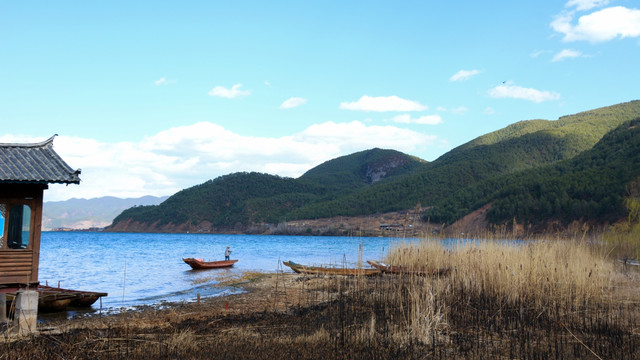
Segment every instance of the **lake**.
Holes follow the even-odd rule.
[[[363,260],[381,260],[393,244],[410,241],[406,239],[388,238],[237,235],[195,234],[103,233],[99,232],[42,232],[39,277],[41,283],[70,289],[105,292],[110,295],[93,305],[93,309],[111,310],[139,305],[157,304],[166,301],[193,301],[199,294],[203,297],[233,293],[241,290],[231,287],[227,288],[213,287],[216,282],[215,278],[221,275],[238,275],[245,271],[271,272],[280,271],[291,272],[281,261],[292,261],[303,264],[318,265],[355,266],[361,251]],[[223,260],[225,247],[229,245],[233,252],[230,258],[239,260],[233,268],[195,271],[181,260],[186,257],[203,258],[208,261]]]

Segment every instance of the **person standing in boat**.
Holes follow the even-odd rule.
[[[225,260],[230,260],[230,255],[232,252],[232,251],[229,246],[227,246],[225,252]]]

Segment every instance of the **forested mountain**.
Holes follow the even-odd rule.
[[[158,206],[132,208],[124,212],[114,220],[113,230],[124,229],[117,224],[143,224],[161,232],[164,224],[201,224],[205,227],[244,227],[259,223],[278,223],[286,220],[323,218],[372,214],[415,208],[419,205],[426,209],[425,218],[442,223],[450,223],[485,204],[492,203],[488,219],[495,223],[514,220],[540,222],[550,219],[568,221],[579,218],[594,218],[600,221],[610,220],[620,215],[621,188],[634,176],[634,170],[625,166],[636,161],[632,150],[637,136],[632,120],[640,118],[640,100],[562,117],[555,121],[540,120],[520,121],[500,130],[487,134],[454,149],[429,164],[396,151],[376,149],[361,152],[329,161],[310,170],[298,179],[282,178],[266,174],[242,173],[227,175],[180,192]]]
[[[594,146],[598,140],[608,132],[624,122],[640,116],[640,100],[563,117],[556,121],[544,121],[540,120],[522,121],[481,137],[450,151],[431,163],[426,164],[418,171],[391,182],[371,187],[350,195],[341,197],[325,202],[311,204],[296,210],[290,215],[294,218],[307,218],[330,217],[338,215],[354,215],[393,211],[412,208],[419,204],[426,206],[445,201],[462,189],[489,178],[533,168],[570,158]]]
[[[537,168],[492,178],[458,190],[454,195],[435,203],[424,215],[435,222],[450,223],[488,203],[493,204],[487,213],[488,220],[494,224],[500,224],[515,220],[519,223],[534,225],[551,221],[557,221],[565,224],[576,220],[604,222],[616,221],[625,215],[622,203],[626,186],[640,176],[640,116],[634,120],[624,123],[603,137],[593,148],[582,153],[573,158]]]
[[[406,175],[420,168],[425,162],[421,160],[393,150],[373,149],[352,154],[328,161],[309,171],[298,179],[286,178],[262,173],[236,173],[223,176],[177,193],[158,206],[141,206],[126,210],[115,219],[113,228],[118,229],[118,223],[136,223],[148,230],[167,230],[177,224],[190,224],[199,229],[210,227],[241,227],[256,223],[276,223],[287,219],[290,212],[311,203],[322,202],[352,193],[375,184]]]

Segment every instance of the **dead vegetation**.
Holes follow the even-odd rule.
[[[525,359],[608,358],[625,359],[640,358],[639,275],[636,270],[626,269],[607,258],[601,248],[582,242],[533,242],[511,245],[498,242],[462,243],[455,249],[445,248],[435,242],[423,241],[397,246],[389,255],[385,262],[417,268],[453,268],[447,276],[386,275],[375,277],[307,276],[280,272],[275,274],[249,273],[241,277],[218,279],[221,283],[246,288],[245,293],[162,307],[151,307],[110,316],[95,316],[41,325],[41,335],[26,339],[0,343],[0,359],[42,358],[107,359],[208,359],[212,358],[251,359],[293,358],[302,359],[391,359],[459,359],[514,358]]]

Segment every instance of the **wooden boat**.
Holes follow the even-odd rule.
[[[451,268],[429,269],[412,269],[400,266],[389,265],[384,263],[373,260],[366,261],[373,267],[379,270],[384,273],[395,274],[409,274],[423,276],[431,276],[435,277],[444,276],[448,275],[451,271]]]
[[[231,267],[239,260],[228,260],[216,261],[206,262],[202,259],[192,258],[183,258],[183,261],[192,267],[193,270],[209,269],[224,268]]]
[[[335,275],[360,276],[367,276],[380,275],[380,270],[373,268],[350,268],[332,267],[312,266],[308,266],[297,264],[291,261],[284,261],[283,264],[291,268],[295,273],[310,274]]]
[[[76,307],[89,307],[101,297],[107,296],[107,293],[96,292],[75,290],[52,287],[45,285],[39,285],[36,290],[38,293],[38,311],[43,312],[56,312],[66,310],[69,306]],[[7,304],[9,307],[15,298],[16,293],[7,293]]]
[[[89,307],[96,302],[99,298],[108,296],[108,293],[87,291],[75,290],[59,288],[52,287],[44,285],[39,285],[39,291],[52,294],[56,293],[60,295],[66,294],[74,296],[73,297],[70,303],[70,306],[75,307]]]

